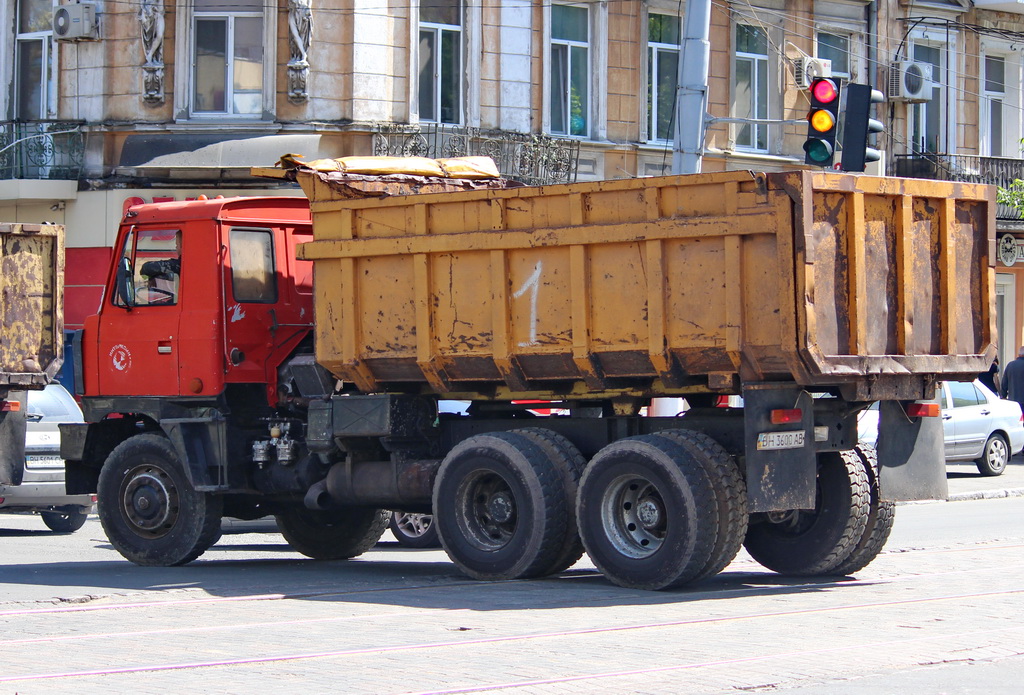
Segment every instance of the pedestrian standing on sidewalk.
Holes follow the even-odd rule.
[[[1018,402],[1024,411],[1024,347],[1020,347],[1018,357],[1009,363],[1006,367],[1001,380],[1000,387],[1000,396]]]
[[[978,375],[978,380],[987,387],[995,394],[1000,394],[1000,372],[998,356],[996,356],[990,366],[989,370]]]

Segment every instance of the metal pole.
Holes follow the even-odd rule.
[[[688,0],[684,16],[683,40],[680,54],[674,136],[673,157],[673,174],[700,173],[705,135],[705,121],[710,54],[710,30],[711,0]]]

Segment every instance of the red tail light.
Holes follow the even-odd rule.
[[[772,424],[777,424],[798,423],[802,421],[802,409],[777,409],[770,412],[770,420]]]
[[[0,402],[0,411],[5,412],[19,412],[21,408],[21,403],[18,401],[9,401],[5,400]]]
[[[940,414],[940,409],[938,403],[912,403],[907,407],[906,412],[908,417],[938,417]]]

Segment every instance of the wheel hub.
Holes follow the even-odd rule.
[[[491,496],[486,506],[490,517],[495,523],[506,523],[512,519],[514,508],[513,502],[507,492],[501,492]]]
[[[636,510],[636,516],[642,527],[648,530],[655,529],[661,524],[663,516],[663,511],[658,501],[652,498],[647,498],[638,504]]]
[[[152,467],[144,467],[131,472],[126,478],[122,496],[122,511],[135,532],[148,537],[158,537],[166,534],[173,525],[178,509],[178,493],[165,471]]]

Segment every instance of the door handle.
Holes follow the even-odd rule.
[[[172,346],[170,341],[159,341],[157,344],[157,350],[158,354],[172,354]]]

